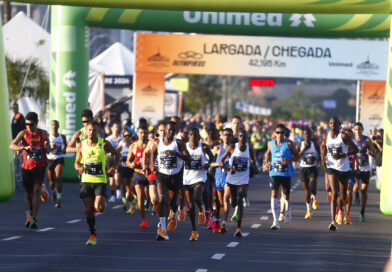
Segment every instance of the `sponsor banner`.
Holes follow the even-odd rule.
[[[105,75],[104,78],[105,87],[108,88],[132,88],[132,80],[133,80],[132,76],[116,75]]]
[[[360,114],[360,120],[364,127],[364,133],[367,134],[370,129],[375,128],[381,128],[382,126],[383,113],[385,88],[386,86],[385,81],[362,81],[361,84]]]
[[[270,116],[272,112],[270,108],[265,108],[249,104],[246,102],[241,101],[237,101],[235,105],[235,108],[246,113],[263,116]]]
[[[161,119],[162,119],[164,112],[165,78],[165,74],[155,73],[135,73],[134,76],[133,88],[132,111],[132,120],[135,124],[139,118],[143,117],[155,123]]]
[[[165,95],[164,115],[166,117],[172,116],[176,116],[178,113],[178,93],[174,92],[166,92]]]
[[[264,37],[234,36],[197,35],[160,34],[152,34],[136,33],[136,72],[192,74],[204,74],[244,76],[322,78],[329,79],[362,80],[385,80],[386,68],[387,64],[385,60],[388,55],[388,41],[352,40],[322,39],[290,38]]]

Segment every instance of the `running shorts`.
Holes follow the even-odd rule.
[[[23,186],[26,192],[28,193],[32,193],[34,188],[34,185],[37,184],[41,186],[43,182],[45,174],[45,168],[47,167],[38,167],[40,168],[35,168],[31,170],[25,169],[22,168],[22,176]]]
[[[290,193],[291,185],[291,177],[279,176],[270,176],[270,189],[278,191],[280,186],[281,185],[282,185],[283,191],[284,194],[288,194]]]
[[[369,184],[370,176],[370,171],[366,171],[362,172],[362,170],[360,173],[356,174],[355,178],[359,180],[364,184],[368,185]]]
[[[64,163],[64,158],[58,158],[60,159],[50,160],[48,158],[47,162],[48,160],[48,170],[53,171],[54,171],[56,167],[58,164],[62,164],[64,167],[65,161]]]
[[[199,182],[189,185],[184,185],[184,189],[187,191],[194,190],[195,187],[201,184],[202,186],[206,183],[204,182]]]
[[[335,175],[338,179],[340,181],[347,181],[347,180],[350,176],[350,171],[345,172],[339,171],[335,169],[331,168],[327,168],[327,170],[326,172],[331,175]]]
[[[226,177],[221,177],[223,178],[215,178],[214,181],[214,186],[216,190],[223,190],[225,185],[227,184],[226,181]]]
[[[312,167],[300,167],[299,171],[299,175],[301,182],[307,182],[312,178],[317,179],[318,175],[317,165]]]
[[[149,184],[148,180],[143,174],[138,172],[134,172],[133,176],[134,182],[135,185],[148,186]]]
[[[167,188],[172,191],[177,192],[182,186],[182,173],[180,170],[180,172],[174,175],[167,175],[159,172],[156,174],[157,182],[157,183],[161,183],[166,184]]]
[[[106,198],[106,192],[107,184],[105,183],[96,183],[82,182],[80,185],[80,198],[93,198],[93,199],[97,196],[102,196]]]
[[[127,167],[119,166],[119,172],[122,178],[124,178],[131,179],[134,173],[134,170]]]

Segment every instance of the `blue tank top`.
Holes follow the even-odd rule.
[[[294,170],[293,166],[291,162],[289,164],[285,165],[281,164],[281,159],[285,158],[286,159],[291,159],[292,157],[292,153],[289,147],[288,146],[288,140],[284,139],[283,143],[279,146],[276,144],[276,140],[274,139],[271,143],[271,168],[269,172],[270,177],[271,176],[284,176],[289,177],[294,176]]]
[[[227,172],[221,167],[217,167],[214,175],[215,179],[225,179],[227,175]],[[216,162],[219,162],[221,158],[224,154],[226,151],[223,144],[220,144],[220,152],[217,157],[216,160]],[[227,157],[224,163],[225,164],[227,164],[228,166],[230,156]]]
[[[118,144],[119,143],[120,143],[122,139],[121,138],[120,136],[117,140],[115,140],[111,137],[113,136],[109,136],[108,139],[108,140],[114,148],[116,148]]]
[[[364,135],[363,135],[361,140],[359,142],[354,136],[353,141],[353,143],[357,146],[359,151],[358,152],[356,155],[357,156],[358,166],[361,171],[369,171],[370,169],[369,161],[369,157],[367,154],[368,144],[368,140],[367,142],[368,137]]]

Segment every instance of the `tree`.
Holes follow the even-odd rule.
[[[36,99],[42,104],[45,105],[49,97],[49,81],[45,71],[38,63],[37,59],[33,59],[30,64],[30,60],[12,60],[6,55],[6,64],[8,84],[9,93],[9,97],[10,101],[16,101],[19,97],[24,96],[31,96]],[[26,78],[27,71],[28,73]]]

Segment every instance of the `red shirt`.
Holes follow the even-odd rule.
[[[25,135],[23,142],[23,146],[31,146],[35,149],[27,151],[23,149],[23,161],[22,168],[24,169],[31,170],[36,168],[47,167],[47,160],[45,148],[45,140],[43,136],[43,133],[41,129],[37,129],[37,132],[35,133],[30,132],[28,129],[24,129]]]

